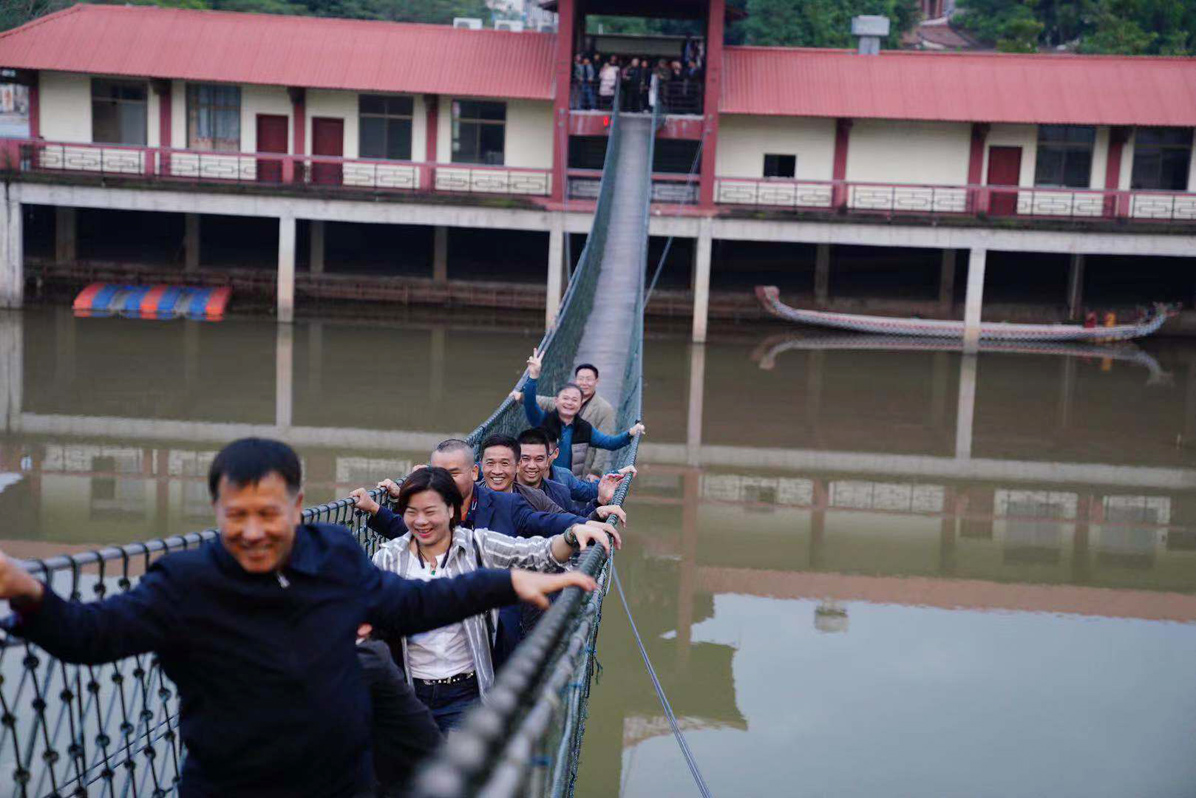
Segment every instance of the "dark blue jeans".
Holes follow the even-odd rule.
[[[416,695],[429,709],[442,733],[446,733],[461,724],[465,713],[479,698],[478,684],[475,678],[453,684],[436,684],[428,685],[417,679],[413,680]]]

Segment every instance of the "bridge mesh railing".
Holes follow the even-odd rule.
[[[162,796],[172,794],[180,777],[183,752],[177,729],[178,695],[153,655],[140,655],[101,665],[72,665],[59,661],[28,641],[7,634],[0,642],[0,793],[20,798],[55,796]],[[201,532],[25,562],[25,567],[59,594],[77,600],[96,600],[130,589],[155,560],[169,553],[192,548],[216,536],[214,529]],[[337,523],[350,529],[364,549],[372,554],[382,540],[366,527],[364,517],[354,509],[352,500],[345,499],[303,510],[303,523]],[[376,500],[386,492],[374,490]]]
[[[23,798],[51,796],[166,796],[175,793],[185,753],[177,730],[178,695],[151,653],[101,665],[72,665],[60,662],[32,643],[7,634],[0,638],[0,794]],[[547,795],[572,794],[590,684],[595,665],[594,647],[608,572],[606,555],[599,546],[587,551],[578,567],[599,579],[602,589],[585,596],[575,589],[564,592],[504,667],[488,703],[470,716],[466,730],[428,770],[422,785],[455,784],[470,792],[488,783],[496,795],[525,790]],[[539,345],[545,357],[540,387],[548,393],[570,379],[574,358],[591,311],[606,242],[621,136],[616,112],[592,230],[565,295],[560,314]],[[59,594],[78,600],[96,600],[131,589],[155,560],[169,553],[195,547],[216,536],[214,529],[201,532],[25,562],[25,567]],[[303,522],[346,525],[370,556],[382,542],[348,498],[304,510]],[[637,323],[617,418],[621,429],[640,419],[643,288],[641,268]],[[527,426],[520,405],[509,398],[468,436],[475,446],[493,432],[515,433]],[[612,458],[615,468],[635,463],[639,438]],[[478,767],[460,767],[462,748],[484,753]],[[625,479],[613,500],[621,505],[632,480]],[[371,497],[384,502],[385,491],[374,489]]]

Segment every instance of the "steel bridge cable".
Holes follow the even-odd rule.
[[[611,566],[613,582],[625,611],[638,648],[659,700],[700,794],[705,798],[711,798],[712,794],[699,768],[696,760],[680,728],[675,715],[644,645],[622,586],[615,563],[612,561]]]

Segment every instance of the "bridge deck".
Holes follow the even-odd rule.
[[[586,322],[575,360],[595,364],[602,376],[598,392],[617,408],[623,397],[625,372],[631,351],[631,340],[636,328],[636,298],[644,278],[643,269],[644,236],[648,233],[643,223],[652,176],[648,167],[653,130],[651,118],[625,113],[620,120],[622,138],[603,261],[591,311]]]

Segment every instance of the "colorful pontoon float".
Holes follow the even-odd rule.
[[[186,318],[197,320],[218,321],[222,319],[231,294],[230,287],[199,287],[164,285],[125,285],[109,283],[92,283],[79,293],[73,304],[74,315],[81,317],[102,317],[119,316],[144,319],[163,319]]]
[[[964,321],[890,317],[798,309],[780,302],[778,288],[774,286],[756,286],[757,296],[767,310],[785,320],[826,328],[878,335],[962,340],[964,336]],[[1097,327],[1089,327],[1073,324],[1038,324],[991,322],[980,322],[980,341],[1084,341],[1103,342],[1127,340],[1147,336],[1156,332],[1174,311],[1165,305],[1156,303],[1151,313],[1136,323]]]

